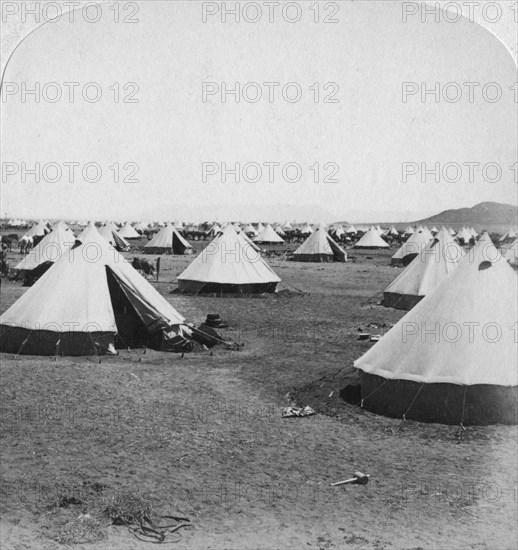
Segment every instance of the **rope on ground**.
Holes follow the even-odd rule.
[[[170,543],[176,543],[183,539],[178,531],[182,528],[194,526],[189,518],[165,515],[161,519],[172,519],[175,523],[160,525],[155,524],[149,517],[145,516],[139,519],[138,525],[135,526],[128,523],[128,530],[138,539],[144,542],[148,542],[157,544]],[[176,540],[166,540],[168,535],[175,533],[179,536]]]

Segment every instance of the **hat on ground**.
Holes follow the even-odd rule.
[[[208,314],[206,320],[204,324],[210,327],[219,328],[227,328],[228,326],[229,325],[223,323],[221,319],[219,314]]]

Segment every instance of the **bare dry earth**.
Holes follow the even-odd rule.
[[[2,355],[1,380],[2,423],[1,548],[8,549],[63,548],[53,540],[61,524],[90,510],[91,504],[129,489],[150,496],[162,511],[187,514],[196,526],[182,531],[182,540],[164,548],[409,548],[517,548],[517,428],[500,426],[469,428],[459,438],[460,428],[407,422],[376,416],[341,400],[338,393],[347,384],[356,380],[351,363],[373,344],[357,341],[357,327],[395,322],[403,313],[364,304],[400,272],[388,266],[389,252],[371,254],[359,253],[359,263],[319,265],[271,261],[272,266],[283,279],[283,288],[302,289],[305,294],[255,298],[195,297],[170,294],[175,276],[188,264],[190,258],[164,257],[159,283],[152,283],[189,320],[200,323],[208,312],[218,312],[230,325],[225,334],[246,345],[241,352],[222,351],[185,356],[132,350],[111,358],[50,358]],[[86,549],[149,548],[149,544],[138,541],[124,527],[108,526],[105,541],[77,546]],[[299,419],[281,419],[287,392],[319,411],[316,416]],[[26,290],[20,283],[2,281],[2,312]],[[349,477],[356,469],[372,475],[368,485],[330,488],[330,483]]]

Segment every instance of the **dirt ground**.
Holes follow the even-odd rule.
[[[138,350],[124,351],[116,357],[53,358],[1,355],[2,466],[0,543],[3,550],[64,548],[54,540],[62,524],[89,511],[92,504],[130,490],[147,496],[165,513],[187,515],[195,524],[163,547],[192,549],[341,548],[380,549],[517,548],[517,428],[500,425],[467,429],[378,417],[340,399],[340,390],[357,379],[351,363],[373,344],[357,340],[358,328],[376,323],[379,333],[400,318],[403,313],[367,303],[401,271],[387,266],[392,252],[354,253],[358,261],[345,264],[302,264],[275,259],[269,262],[283,280],[280,295],[254,298],[197,297],[172,294],[175,278],[192,259],[184,257],[163,257],[160,280],[155,286],[189,321],[201,322],[209,312],[218,312],[229,325],[224,335],[244,344],[242,351],[180,355]],[[151,546],[138,540],[123,526],[105,526],[105,540],[75,546],[86,549],[137,549]],[[308,418],[282,419],[280,413],[291,397],[318,412]],[[26,290],[20,283],[3,280],[1,290],[2,312]],[[357,469],[371,476],[368,484],[331,487],[330,483],[350,477]]]

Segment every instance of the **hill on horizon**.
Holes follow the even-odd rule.
[[[478,231],[485,229],[491,232],[506,233],[510,227],[515,228],[518,226],[518,207],[514,205],[487,201],[478,204],[472,207],[468,207],[457,209],[449,209],[429,217],[410,222],[395,222],[391,221],[379,222],[380,225],[387,227],[394,226],[399,229],[409,226],[426,225],[430,228],[433,226],[439,227],[443,225],[448,227],[452,227],[457,230],[464,226],[474,227]],[[366,216],[366,221],[355,223],[352,225],[364,226],[377,225],[378,222],[369,221]],[[346,222],[334,222],[334,226],[341,224],[345,226]]]
[[[470,208],[469,207],[457,209],[446,210],[433,216],[413,222],[412,225],[418,224],[427,225],[447,225],[452,227],[467,225],[475,227],[478,230],[482,229],[497,230],[497,228],[506,229],[510,227],[516,227],[518,223],[518,207],[515,205],[493,202],[482,202]]]

